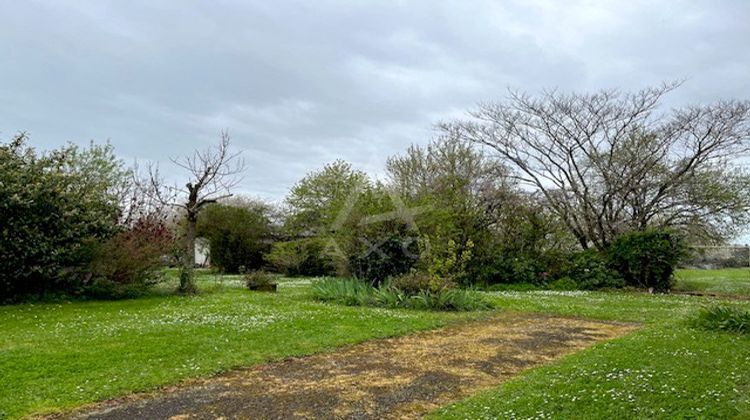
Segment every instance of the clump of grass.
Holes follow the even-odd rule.
[[[411,294],[389,284],[385,284],[377,288],[359,280],[353,279],[343,279],[328,278],[315,281],[312,285],[312,293],[314,298],[321,301],[333,302],[349,306],[373,306],[391,308],[405,308],[425,310],[462,311],[484,310],[491,309],[495,306],[476,292],[460,289],[454,289],[422,290]]]
[[[693,325],[706,330],[717,331],[724,331],[745,334],[750,333],[750,311],[746,311],[735,307],[724,305],[715,305],[710,307],[702,308],[698,314],[693,320]]]
[[[373,301],[373,288],[361,281],[353,279],[346,279],[324,278],[312,282],[312,293],[314,298],[321,301],[333,302],[348,306],[369,306]]]

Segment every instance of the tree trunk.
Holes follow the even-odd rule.
[[[185,243],[185,254],[183,260],[182,272],[180,274],[180,281],[179,290],[182,292],[191,293],[195,291],[194,278],[195,252],[196,227],[197,223],[197,215],[189,211],[187,217],[187,225]]]

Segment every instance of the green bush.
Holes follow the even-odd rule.
[[[608,250],[610,265],[621,274],[627,284],[635,287],[652,289],[657,292],[668,292],[673,285],[673,273],[678,263],[686,254],[686,248],[678,236],[671,230],[648,229],[644,231],[636,231],[625,234],[617,238],[611,245]]]
[[[521,283],[533,284],[540,287],[544,286],[548,280],[554,264],[547,253],[528,252],[516,250],[505,247],[496,251],[492,258],[485,259],[480,267],[474,267],[471,271],[471,275],[478,283],[487,285]]]
[[[80,288],[80,284],[62,276],[67,272],[79,270],[90,262],[93,244],[106,241],[118,232],[117,224],[121,197],[117,192],[122,190],[129,177],[129,173],[115,156],[112,147],[92,145],[84,150],[71,144],[44,154],[26,145],[26,135],[19,135],[8,143],[0,143],[0,241],[0,301],[24,299],[31,295],[54,293],[70,293]]]
[[[416,241],[411,240],[405,232],[387,233],[389,228],[383,228],[384,236],[364,236],[359,239],[360,246],[350,251],[348,259],[348,266],[351,274],[358,278],[369,282],[373,285],[378,285],[388,278],[397,276],[408,272],[413,268],[419,257],[419,247]]]
[[[738,308],[724,305],[716,305],[707,308],[703,308],[693,320],[693,325],[700,328],[711,331],[724,331],[745,334],[750,333],[750,311],[746,311]]]
[[[624,286],[625,284],[621,276],[609,266],[606,257],[599,252],[594,250],[586,250],[569,255],[562,267],[561,271],[562,277],[565,277],[575,282],[578,289],[588,290],[592,290],[604,288],[619,288]]]
[[[263,255],[270,250],[271,224],[268,215],[268,207],[260,203],[240,201],[232,205],[225,205],[217,204],[211,205],[200,215],[197,226],[197,234],[208,239],[209,244],[211,264],[224,273],[238,273],[240,265],[253,270],[262,268],[264,262]]]
[[[314,281],[312,287],[313,297],[318,300],[331,302],[351,306],[372,306],[392,308],[405,308],[427,310],[467,311],[491,309],[493,305],[476,292],[459,289],[440,289],[436,291],[423,290],[411,295],[388,284],[384,284],[377,288],[357,279],[344,279],[328,278]]]
[[[161,222],[142,218],[127,230],[120,232],[107,241],[92,246],[91,262],[81,269],[69,273],[68,278],[74,278],[78,288],[78,293],[92,297],[112,299],[133,297],[145,294],[149,288],[163,280],[161,271],[163,267],[161,259],[173,246],[174,237],[168,228]]]
[[[266,256],[267,261],[278,271],[288,276],[324,276],[337,274],[338,266],[334,258],[326,253],[325,242],[325,238],[309,238],[285,242],[278,242],[274,244],[271,250]]]

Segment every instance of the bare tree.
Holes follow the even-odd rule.
[[[537,96],[511,91],[507,102],[481,104],[469,120],[445,124],[443,128],[471,141],[491,147],[514,169],[519,180],[543,194],[548,206],[560,216],[582,247],[606,248],[613,238],[626,231],[651,227],[675,227],[704,238],[719,240],[734,233],[747,222],[750,199],[746,175],[736,164],[736,158],[746,153],[750,145],[750,101],[722,101],[711,105],[691,106],[662,114],[658,113],[661,99],[680,84],[673,83],[632,93],[607,90],[592,94],[564,94],[548,90]]]
[[[207,205],[232,196],[231,191],[241,180],[241,174],[245,168],[245,161],[240,157],[241,152],[231,153],[229,149],[230,143],[230,135],[223,130],[220,135],[220,143],[216,146],[194,151],[192,155],[169,159],[176,165],[188,172],[189,180],[183,188],[175,187],[164,187],[157,169],[150,168],[152,190],[160,202],[168,204],[181,210],[185,214],[186,224],[183,264],[183,271],[180,277],[180,291],[189,292],[194,291],[193,276],[193,270],[195,262],[195,250],[196,228],[198,217],[202,209]]]

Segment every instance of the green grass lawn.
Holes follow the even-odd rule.
[[[292,280],[282,281],[277,294],[252,293],[243,289],[236,277],[223,277],[219,283],[205,274],[199,284],[205,292],[197,297],[153,296],[134,300],[17,305],[0,307],[0,414],[13,417],[74,407],[85,403],[174,383],[187,378],[202,376],[239,366],[245,366],[285,357],[309,354],[356,342],[437,327],[455,321],[486,315],[466,313],[462,314],[352,307],[318,303],[309,298],[309,281]]]
[[[675,277],[676,281],[674,289],[677,291],[693,291],[732,295],[741,295],[750,296],[750,268],[729,268],[714,270],[688,269],[677,270]]]
[[[136,391],[148,390],[189,378],[285,357],[314,353],[373,338],[397,335],[481,316],[488,313],[444,313],[343,306],[315,302],[310,297],[309,281],[283,279],[277,294],[250,293],[244,290],[236,277],[216,277],[203,274],[199,283],[204,293],[191,297],[167,295],[172,284],[160,288],[154,296],[131,300],[16,305],[0,307],[0,412],[11,418],[63,409]],[[437,418],[538,418],[553,415],[557,418],[611,418],[614,412],[620,417],[750,417],[750,337],[692,329],[685,321],[714,298],[617,293],[532,291],[486,293],[503,310],[530,312],[644,323],[642,330],[527,372],[494,389],[432,413]],[[749,301],[734,303],[750,310]]]
[[[691,328],[687,322],[701,306],[710,303],[711,299],[686,296],[657,296],[587,292],[501,292],[492,294],[500,307],[527,312],[540,312],[611,320],[634,321],[645,323],[642,329],[625,337],[597,345],[548,365],[529,371],[499,387],[437,411],[430,417],[452,419],[515,418],[564,418],[587,419],[628,418],[750,418],[750,337],[733,334],[701,331]],[[734,303],[748,311],[750,302]]]

